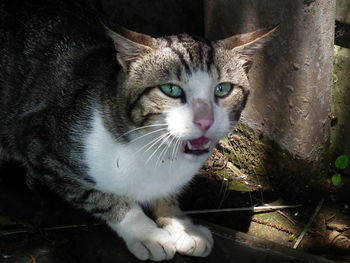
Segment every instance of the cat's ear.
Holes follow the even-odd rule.
[[[278,29],[280,25],[277,25],[269,28],[265,28],[261,29],[251,32],[235,35],[230,37],[223,40],[219,40],[217,43],[222,47],[229,50],[235,50],[240,53],[245,61],[244,66],[247,73],[251,66],[251,57],[255,52],[263,47],[272,37],[274,32]]]
[[[132,31],[120,26],[114,26],[112,30],[106,27],[106,29],[110,37],[113,39],[116,51],[117,51],[117,59],[119,63],[120,63],[124,70],[128,69],[131,63],[135,61],[142,56],[150,52],[155,48],[154,44],[155,42],[154,38],[150,37],[150,36]]]

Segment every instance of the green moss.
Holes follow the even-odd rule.
[[[218,170],[214,172],[215,175],[222,180],[222,179],[227,178],[228,174],[227,170],[225,169],[221,169],[223,170]]]
[[[238,180],[234,180],[230,182],[229,181],[229,185],[228,189],[233,191],[246,192],[252,192],[253,190],[252,188],[247,185],[243,182]]]
[[[248,127],[241,124],[237,127],[235,135],[229,136],[229,140],[225,140],[220,144],[223,152],[227,152],[226,155],[229,161],[239,168],[241,172],[247,175],[247,180],[255,184],[262,185],[263,188],[271,188],[278,192],[287,199],[291,197],[302,200],[312,192],[318,193],[314,197],[324,194],[329,188],[329,184],[326,173],[324,171],[324,163],[322,159],[312,162],[307,161],[294,156],[287,151],[281,148],[274,142],[268,138],[258,134]],[[237,184],[232,186],[232,190],[243,188],[250,189],[241,179]],[[218,172],[223,176],[225,172]]]
[[[348,49],[336,46],[335,51],[333,74],[332,97],[332,116],[338,121],[333,123],[334,125],[331,130],[331,145],[330,150],[333,160],[338,156],[342,154],[350,155],[350,151],[349,147],[350,143],[350,138],[349,134],[350,130],[350,125],[349,121],[350,115],[350,107],[348,102],[350,98],[350,79],[349,75],[350,65],[350,49]],[[350,173],[350,168],[347,172]]]

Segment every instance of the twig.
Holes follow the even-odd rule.
[[[324,202],[324,199],[322,199],[319,203],[310,219],[309,220],[307,224],[302,232],[297,239],[293,247],[295,249],[296,249],[302,240],[306,233],[309,229],[312,223],[316,216],[319,212]]]
[[[72,225],[62,226],[48,227],[43,229],[43,230],[48,231],[60,230],[71,229],[77,228],[88,227],[98,226],[105,225],[105,223],[99,222],[101,223],[86,224],[82,224]]]
[[[231,208],[215,209],[195,210],[189,211],[185,211],[184,214],[199,214],[208,213],[227,212],[247,211],[259,212],[257,211],[275,210],[279,209],[294,208],[302,206],[300,205],[282,205],[278,206],[263,206],[251,207]]]
[[[24,230],[10,231],[4,232],[0,232],[0,237],[14,235],[25,234],[29,232],[29,230],[23,229]]]
[[[104,223],[96,223],[92,224],[82,224],[72,225],[60,226],[48,227],[41,229],[44,231],[50,231],[61,230],[78,228],[96,226],[100,226],[106,224]],[[0,232],[0,237],[13,235],[26,234],[30,232],[30,230],[26,229],[19,229],[21,230],[2,232]]]

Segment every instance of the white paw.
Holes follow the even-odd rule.
[[[111,228],[117,232],[119,236],[123,238],[129,250],[140,260],[148,260],[159,261],[172,259],[177,251],[172,237],[169,232],[157,227],[154,221],[147,217],[139,207],[134,208],[130,209],[122,221],[117,224],[112,222],[108,222]]]
[[[126,244],[131,253],[132,253],[140,260],[146,260],[151,259],[149,260],[157,261],[168,260],[173,258],[176,252],[176,248],[172,238],[167,231],[160,229],[155,228],[154,230],[147,233],[147,236],[140,237],[140,239],[136,239],[126,240]]]
[[[176,249],[179,254],[192,256],[205,257],[209,255],[213,246],[213,240],[212,235],[208,228],[198,225],[194,225],[188,220],[172,219],[172,223],[164,227],[172,236],[175,243]]]

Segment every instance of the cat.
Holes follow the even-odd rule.
[[[276,28],[262,29],[216,41],[211,41],[185,34],[155,38],[117,26],[107,27],[95,13],[81,2],[66,0],[37,0],[29,1],[1,0],[0,8],[0,158],[11,158],[22,162],[27,170],[26,180],[29,186],[43,185],[74,206],[80,208],[105,221],[125,242],[128,248],[138,259],[158,261],[172,259],[177,252],[184,255],[206,257],[213,247],[213,239],[210,231],[206,227],[194,224],[181,212],[176,198],[190,181],[210,154],[218,139],[233,130],[247,101],[249,90],[247,74],[250,67],[252,55],[266,43]],[[154,219],[145,214],[144,207],[152,208]]]

